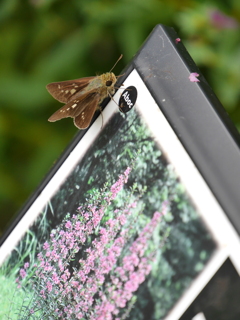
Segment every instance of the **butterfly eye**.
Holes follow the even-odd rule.
[[[112,85],[112,81],[111,80],[107,80],[109,81],[106,81],[106,86],[111,86]]]

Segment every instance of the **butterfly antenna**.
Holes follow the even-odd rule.
[[[114,65],[109,72],[111,72],[119,61],[120,60],[122,59],[123,55],[122,53]]]

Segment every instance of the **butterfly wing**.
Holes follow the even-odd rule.
[[[68,103],[69,101],[73,100],[77,93],[78,93],[86,88],[89,84],[95,77],[84,77],[86,78],[82,78],[73,80],[58,82],[51,83],[46,86],[47,89],[52,96],[57,100],[64,103]]]
[[[99,101],[99,97],[96,96],[96,97],[91,100],[91,102],[89,102],[85,108],[79,115],[74,118],[74,123],[77,128],[82,129],[86,129],[90,124],[96,110],[98,106]]]
[[[79,98],[72,100],[62,107],[55,112],[47,121],[54,122],[61,119],[69,117],[75,118],[76,117],[81,113],[90,105],[92,105],[92,104],[94,100],[94,107],[96,102],[96,104],[98,104],[100,97],[99,93],[95,92],[87,92],[79,97]]]

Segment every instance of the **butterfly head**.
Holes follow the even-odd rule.
[[[112,95],[114,94],[115,90],[114,86],[117,80],[117,79],[114,73],[110,72],[101,75],[102,89],[105,93],[105,97],[107,97],[109,94]]]
[[[109,88],[114,86],[117,80],[115,74],[111,72],[107,73],[106,73],[102,75],[102,79],[106,87],[110,87]]]

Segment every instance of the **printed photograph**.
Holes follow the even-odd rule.
[[[179,179],[173,166],[167,159],[152,135],[150,130],[134,107],[128,114],[117,113],[113,116],[67,178],[62,184],[54,196],[50,198],[36,220],[0,268],[0,281],[1,285],[0,300],[0,318],[9,320],[26,319],[62,319],[101,320],[106,319],[159,320],[164,318],[206,265],[217,248],[216,243],[203,221],[183,183]]]

